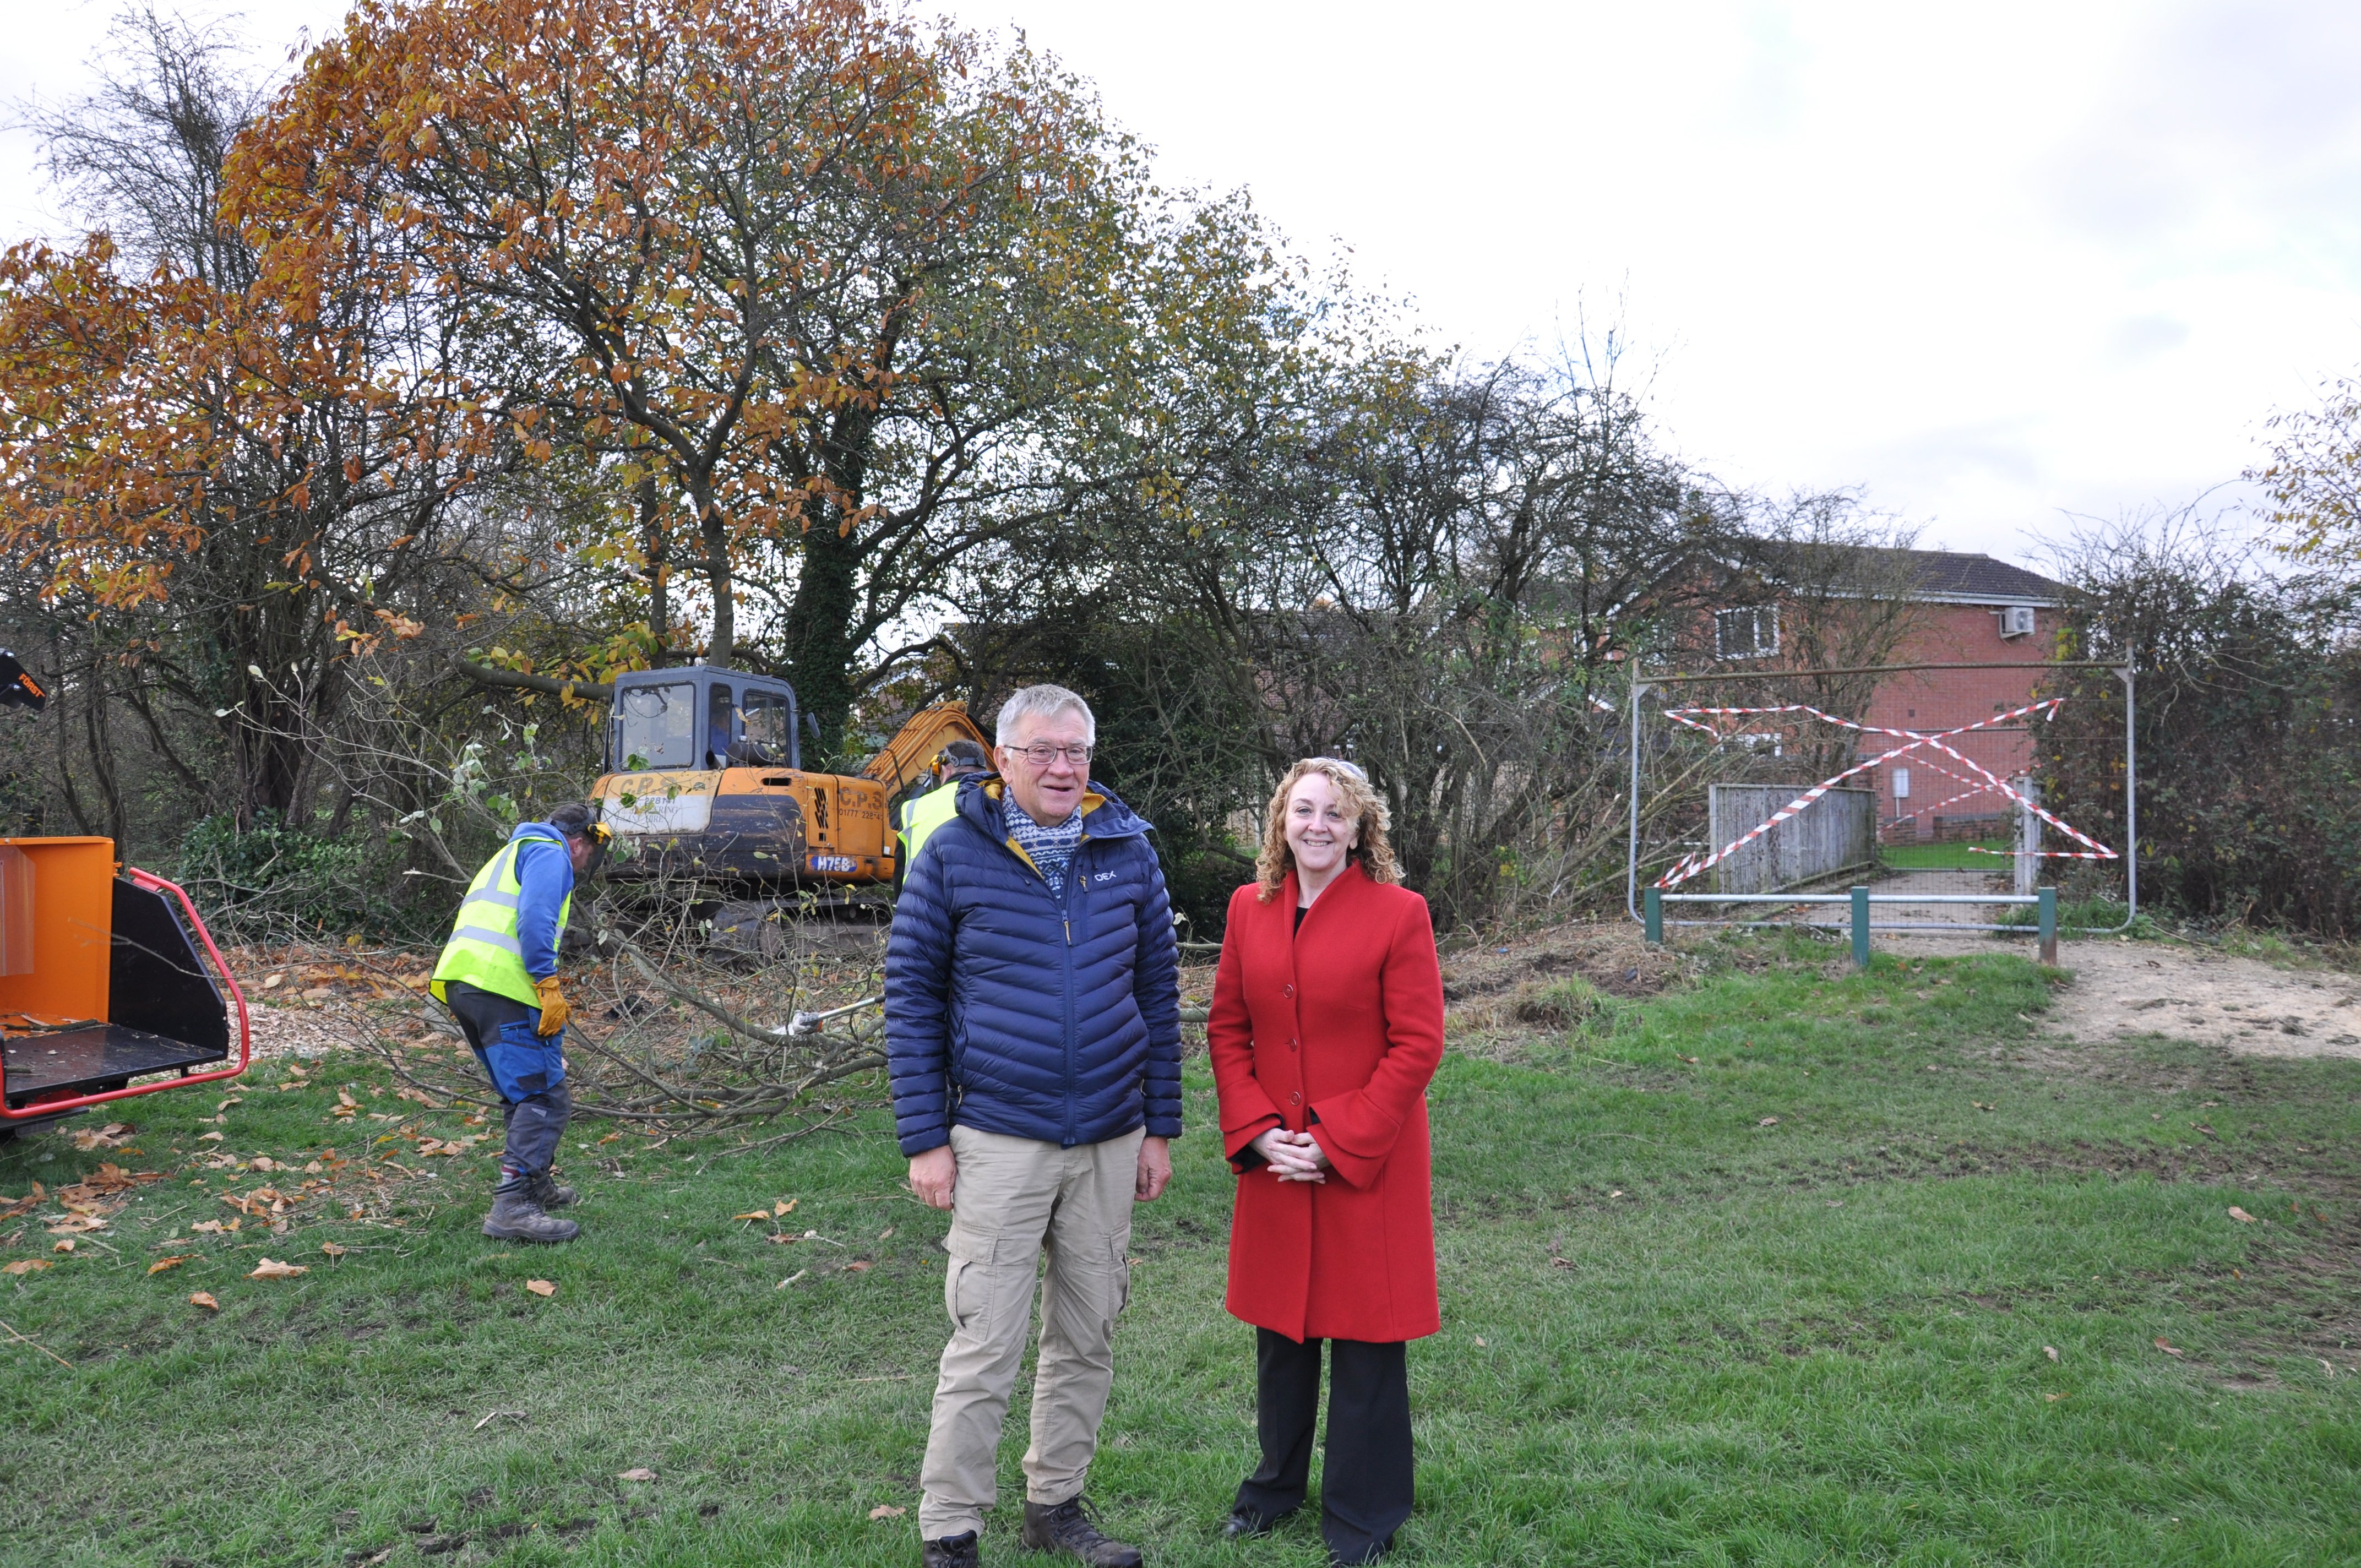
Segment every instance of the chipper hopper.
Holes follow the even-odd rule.
[[[172,1087],[236,1076],[246,1069],[250,1053],[246,1002],[186,894],[171,883],[115,862],[114,840],[104,838],[0,838],[0,1136],[98,1104]]]

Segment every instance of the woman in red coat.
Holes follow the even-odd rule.
[[[1414,1478],[1404,1343],[1439,1329],[1424,1091],[1442,1057],[1444,1005],[1435,944],[1425,900],[1402,887],[1386,837],[1388,811],[1357,766],[1326,757],[1296,763],[1271,800],[1257,883],[1232,896],[1208,1025],[1224,1150],[1238,1175],[1226,1308],[1257,1328],[1257,1421],[1262,1464],[1240,1487],[1225,1534],[1261,1535],[1305,1500],[1324,1340],[1332,1348],[1322,1529],[1335,1563],[1374,1563],[1411,1512]]]

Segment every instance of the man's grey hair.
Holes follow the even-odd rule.
[[[1077,694],[1062,686],[1046,684],[1023,688],[1013,695],[1001,707],[997,716],[995,739],[997,745],[1015,745],[1016,733],[1026,718],[1049,719],[1070,711],[1080,713],[1084,726],[1087,743],[1095,743],[1095,718],[1086,702]]]

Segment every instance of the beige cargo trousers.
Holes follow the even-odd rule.
[[[1039,1271],[1041,1314],[1029,1446],[1022,1461],[1029,1502],[1059,1504],[1082,1492],[1112,1382],[1112,1329],[1129,1295],[1126,1261],[1142,1130],[1077,1147],[953,1126],[949,1134],[957,1170],[944,1300],[955,1332],[942,1355],[921,1483],[920,1533],[930,1541],[982,1529],[984,1511],[996,1502],[996,1459],[1004,1419],[1021,1362]]]

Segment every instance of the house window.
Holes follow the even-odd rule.
[[[1763,657],[1776,654],[1779,649],[1778,612],[1775,607],[1764,606],[1716,611],[1717,647],[1719,657],[1734,659]]]

